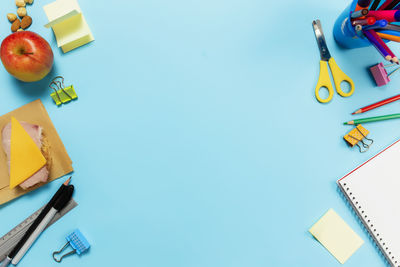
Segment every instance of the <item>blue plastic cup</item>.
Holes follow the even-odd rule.
[[[371,45],[369,41],[365,38],[358,36],[354,28],[351,24],[351,12],[355,10],[358,0],[353,0],[351,4],[343,11],[336,21],[333,30],[333,34],[336,41],[342,47],[351,49],[356,48],[365,47]]]

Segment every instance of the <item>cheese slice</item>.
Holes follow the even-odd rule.
[[[41,151],[29,135],[18,121],[12,116],[11,123],[11,140],[10,163],[10,188],[14,188],[23,182],[34,174],[39,170],[46,164],[46,160]]]

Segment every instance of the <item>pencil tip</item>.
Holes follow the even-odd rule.
[[[64,185],[68,185],[70,183],[72,176],[71,177],[67,179],[64,183]]]
[[[352,115],[353,115],[361,113],[361,109],[358,110],[352,113]]]

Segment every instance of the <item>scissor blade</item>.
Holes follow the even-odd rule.
[[[320,20],[314,20],[312,24],[314,29],[314,31],[319,48],[321,57],[322,60],[327,61],[331,58],[331,56],[326,43],[322,28]]]

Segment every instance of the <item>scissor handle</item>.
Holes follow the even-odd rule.
[[[317,85],[315,89],[315,95],[318,101],[322,103],[327,103],[331,101],[333,97],[334,93],[334,89],[333,89],[328,70],[328,65],[325,61],[321,60],[320,63],[320,72],[318,81]],[[321,98],[319,94],[320,89],[324,87],[327,89],[329,94],[327,98],[325,99]]]
[[[328,62],[331,70],[337,93],[343,97],[347,97],[351,96],[354,92],[355,87],[353,82],[352,79],[343,72],[336,63],[333,57],[331,57]],[[350,85],[350,89],[348,93],[343,92],[341,88],[341,84],[342,82],[346,82]]]

